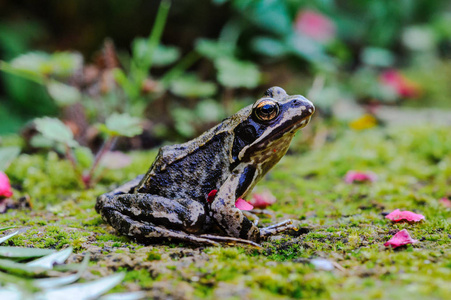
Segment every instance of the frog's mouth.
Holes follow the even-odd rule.
[[[293,134],[298,130],[307,126],[311,119],[312,114],[309,114],[309,115],[296,121],[290,120],[286,121],[282,124],[278,126],[263,140],[260,143],[257,141],[256,145],[264,144],[264,140],[268,141],[272,141],[276,140],[280,138],[286,134]]]

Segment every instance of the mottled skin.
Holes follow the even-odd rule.
[[[109,193],[98,196],[96,209],[106,221],[121,233],[142,240],[149,240],[161,238],[176,239],[195,243],[215,245],[217,241],[253,244],[272,234],[293,228],[290,221],[273,226],[260,229],[246,217],[235,205],[236,198],[245,198],[256,184],[285,154],[296,131],[307,125],[314,110],[312,103],[300,95],[290,96],[280,87],[273,87],[266,92],[264,97],[230,117],[197,138],[184,144],[162,147],[157,157],[147,173]],[[201,234],[209,231],[214,227],[218,227],[226,236]],[[210,204],[207,200],[208,193],[214,189],[218,190]]]

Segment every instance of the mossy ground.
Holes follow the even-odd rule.
[[[316,299],[446,299],[451,293],[451,211],[437,200],[451,194],[451,128],[422,126],[407,128],[380,128],[358,132],[343,130],[343,126],[329,125],[318,129],[324,138],[316,138],[305,152],[306,135],[296,136],[290,153],[268,175],[257,187],[271,190],[278,200],[271,208],[275,213],[273,219],[262,219],[262,224],[289,218],[300,221],[300,236],[278,236],[264,243],[262,250],[238,247],[201,247],[171,242],[147,246],[139,244],[117,235],[111,227],[105,224],[93,208],[96,196],[146,170],[156,152],[132,153],[133,164],[123,170],[111,171],[93,190],[82,190],[67,162],[61,160],[53,153],[42,155],[22,156],[7,170],[12,182],[24,189],[18,194],[29,194],[34,204],[33,210],[10,211],[0,216],[2,226],[28,227],[27,231],[9,240],[9,245],[59,249],[71,244],[77,252],[71,259],[78,262],[88,250],[92,255],[90,273],[85,275],[86,279],[121,271],[128,273],[122,286],[116,287],[115,291],[144,289],[149,291],[149,296],[160,298],[171,298],[268,299],[301,298]],[[382,215],[397,208],[424,214],[426,220],[415,224],[390,222]],[[382,246],[394,233],[405,228],[420,242],[393,250]],[[378,176],[377,182],[361,184],[346,184],[342,179],[348,170],[374,171]],[[334,271],[318,271],[307,259],[317,257],[325,258],[336,263],[337,267]]]

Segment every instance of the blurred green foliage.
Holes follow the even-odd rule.
[[[226,115],[231,113],[232,102],[256,95],[253,89],[282,84],[292,93],[308,94],[312,81],[298,78],[319,78],[322,83],[311,95],[321,110],[328,113],[338,100],[346,99],[365,104],[375,102],[408,103],[406,94],[397,93],[392,84],[380,83],[383,72],[389,69],[398,70],[407,79],[423,78],[423,74],[446,74],[440,62],[449,60],[451,45],[451,16],[447,1],[381,1],[228,0],[174,1],[151,2],[139,1],[127,4],[101,0],[94,4],[87,1],[67,1],[64,5],[52,0],[41,7],[29,1],[0,5],[4,12],[18,16],[14,18],[7,16],[0,21],[0,59],[10,63],[1,65],[2,69],[43,84],[29,72],[44,75],[46,89],[41,89],[34,83],[5,73],[1,74],[3,86],[0,90],[0,117],[5,120],[0,126],[0,132],[13,132],[18,130],[24,122],[35,116],[52,115],[64,115],[64,108],[83,100],[88,119],[101,122],[112,112],[127,112],[135,116],[149,118],[156,124],[149,134],[166,139],[179,137],[190,138],[206,128],[213,120],[212,115],[222,119],[223,114],[200,114],[196,107],[204,101],[211,104],[211,99],[216,99],[217,108],[223,107]],[[450,101],[436,101],[434,97],[449,98],[451,93],[441,81],[424,83],[420,79],[415,97],[421,105],[436,104],[449,108]],[[107,36],[116,46],[117,63],[112,67],[104,66],[108,61],[99,62],[99,56],[91,57]],[[92,86],[79,86],[80,69],[86,70],[93,65],[98,69],[100,91],[92,95]],[[102,49],[103,59],[108,58],[108,48]],[[104,77],[108,77],[110,86],[105,89]],[[106,74],[102,68],[112,69],[112,76]]]

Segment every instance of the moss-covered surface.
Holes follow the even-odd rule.
[[[82,191],[67,162],[59,160],[55,154],[22,156],[7,170],[13,184],[23,189],[15,195],[30,194],[34,206],[33,210],[11,210],[0,216],[0,224],[29,228],[26,232],[9,240],[9,245],[60,249],[72,244],[77,253],[70,260],[79,261],[88,250],[93,255],[87,279],[122,271],[127,273],[124,284],[115,288],[115,292],[142,289],[149,291],[149,297],[183,299],[199,298],[266,299],[303,298],[332,299],[446,299],[451,293],[451,211],[437,200],[451,194],[451,136],[449,128],[416,127],[408,128],[382,128],[360,132],[333,129],[329,126],[323,128],[312,143],[311,149],[303,153],[305,136],[296,137],[291,151],[258,186],[270,190],[279,199],[271,208],[275,213],[273,219],[262,219],[262,225],[289,218],[299,221],[299,236],[277,236],[264,243],[261,250],[243,247],[201,247],[170,242],[148,246],[138,244],[116,234],[112,228],[105,224],[93,208],[96,196],[146,170],[156,152],[132,154],[134,163],[124,170],[112,171],[92,190]],[[384,214],[397,208],[424,214],[426,220],[419,223],[393,223],[384,218]],[[383,245],[393,234],[404,228],[420,242],[393,250]],[[377,182],[361,184],[346,184],[342,179],[348,170],[374,171],[378,176]],[[335,263],[334,271],[317,270],[309,261],[318,257],[327,259]]]

